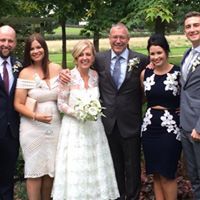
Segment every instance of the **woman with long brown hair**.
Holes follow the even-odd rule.
[[[17,84],[14,104],[17,111],[21,114],[20,133],[20,143],[25,163],[25,174],[27,190],[29,200],[48,200],[50,199],[54,173],[55,157],[60,125],[60,115],[58,109],[57,110],[58,75],[61,68],[60,66],[49,61],[47,44],[44,39],[40,34],[37,33],[30,36],[27,40],[25,45],[24,62],[24,68],[20,73]],[[32,98],[32,108],[35,101],[37,106],[34,110],[27,106],[27,97]]]

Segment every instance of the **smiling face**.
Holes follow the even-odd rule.
[[[89,69],[89,67],[93,64],[94,60],[94,55],[91,48],[87,47],[86,47],[76,59],[76,63],[78,68],[83,69]]]
[[[151,45],[153,46],[150,46],[149,51],[150,60],[155,67],[156,69],[156,67],[160,67],[164,66],[167,62],[167,55],[163,48],[159,46],[155,45]]]
[[[185,34],[189,41],[192,43],[193,47],[196,47],[200,45],[200,16],[193,16],[188,18],[187,18],[184,23],[184,28]]]
[[[37,40],[35,40],[31,43],[30,56],[32,61],[35,62],[41,62],[44,57],[44,49],[41,45]]]
[[[1,27],[0,28],[0,55],[2,58],[6,58],[10,56],[16,45],[16,34],[14,30],[14,29],[9,26],[3,26]]]
[[[111,28],[109,37],[110,45],[113,51],[118,55],[120,54],[127,48],[130,37],[129,36],[127,28],[124,26],[122,26],[118,25],[120,26],[115,26]]]

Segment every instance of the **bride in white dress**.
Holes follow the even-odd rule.
[[[87,40],[83,40],[76,44],[72,53],[77,66],[71,71],[71,82],[66,84],[59,84],[58,104],[59,110],[64,113],[61,126],[58,145],[56,161],[56,170],[52,195],[54,200],[110,200],[117,199],[119,196],[116,179],[111,156],[107,140],[100,117],[95,121],[88,121],[84,122],[76,118],[78,117],[74,107],[80,100],[90,100],[99,99],[98,76],[96,72],[90,68],[94,60],[94,48],[91,42]]]

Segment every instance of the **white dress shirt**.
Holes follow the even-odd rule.
[[[9,92],[11,88],[14,80],[14,76],[13,75],[11,62],[10,57],[6,58],[8,59],[4,59],[0,57],[0,74],[3,81],[3,69],[4,65],[3,64],[4,60],[8,61],[7,62],[7,65],[6,65],[9,77]]]
[[[120,56],[121,57],[120,61],[121,71],[119,81],[119,83],[120,87],[123,82],[125,78],[127,69],[127,65],[129,52],[127,48],[119,55],[116,55],[115,52],[111,50],[111,61],[110,72],[112,76],[113,74],[114,66],[116,62],[117,56]]]

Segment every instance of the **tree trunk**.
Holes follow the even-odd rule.
[[[66,28],[65,30],[66,18],[65,20],[64,18],[60,20],[61,27],[62,31],[62,66],[63,70],[65,68],[67,68],[67,58],[66,54],[67,55],[66,40]]]
[[[95,31],[94,34],[93,38],[93,42],[96,52],[99,52],[99,43],[100,35],[98,31]]]
[[[157,33],[165,35],[165,22],[162,22],[161,18],[159,17],[157,17],[155,21],[155,33]]]

